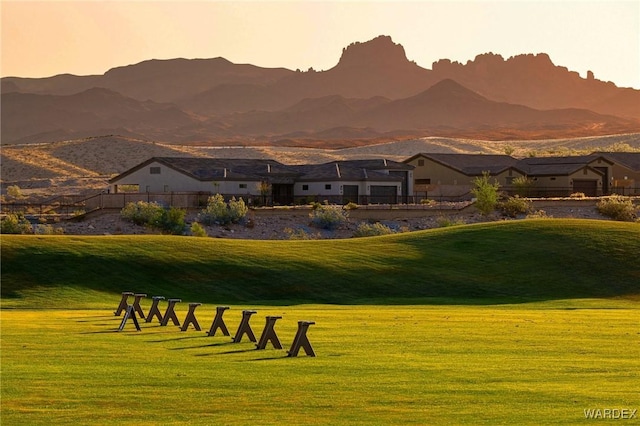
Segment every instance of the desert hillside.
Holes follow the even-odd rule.
[[[199,146],[165,144],[118,136],[106,136],[59,142],[2,147],[1,155],[2,167],[2,193],[10,185],[18,185],[24,192],[51,195],[82,193],[100,190],[106,187],[108,179],[154,156],[187,156],[225,158],[271,158],[286,164],[321,163],[336,160],[382,158],[398,161],[402,161],[420,152],[437,153],[468,153],[509,154],[516,157],[583,154],[595,151],[631,151],[640,150],[640,133],[608,136],[566,139],[489,141],[483,140],[430,137],[383,143],[373,143],[351,148],[329,149],[277,146]]]

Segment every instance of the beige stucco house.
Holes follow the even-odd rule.
[[[270,203],[283,204],[326,200],[336,203],[345,203],[351,201],[362,204],[375,203],[397,203],[405,201],[404,197],[413,191],[412,167],[406,164],[382,159],[341,161],[311,165],[285,165],[274,160],[258,159],[225,159],[182,157],[154,157],[126,171],[110,180],[110,193],[126,192],[147,193],[192,192],[219,193],[229,197],[234,196],[250,200],[268,199]]]
[[[446,197],[444,198],[468,197],[473,186],[473,180],[486,172],[506,190],[512,186],[513,179],[527,174],[517,167],[517,159],[506,155],[459,154],[445,153],[419,153],[403,162],[414,167],[414,191],[416,199]]]

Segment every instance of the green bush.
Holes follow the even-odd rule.
[[[153,227],[159,227],[162,220],[164,209],[162,206],[155,202],[149,202],[140,201],[136,202],[127,203],[121,211],[121,217],[125,220],[132,222],[137,225],[147,225]]]
[[[508,197],[506,201],[499,203],[498,207],[501,212],[506,216],[514,218],[522,214],[528,214],[533,210],[531,201],[525,198],[522,198],[516,195],[515,197]]]
[[[464,225],[466,224],[464,220],[462,219],[452,219],[448,217],[442,216],[441,216],[436,219],[437,226],[442,227],[450,227],[455,226]]]
[[[363,222],[359,224],[354,234],[354,237],[364,237],[386,235],[391,234],[395,232],[394,230],[387,226],[379,222],[371,224]]]
[[[319,234],[315,234],[307,233],[304,229],[298,228],[300,229],[284,228],[284,232],[290,240],[312,240],[321,238]]]
[[[618,221],[635,221],[638,217],[638,211],[640,207],[634,205],[631,198],[617,195],[615,195],[605,198],[598,202],[596,206],[599,213],[605,216]]]
[[[0,233],[5,234],[31,234],[34,232],[31,224],[25,217],[22,213],[9,213],[0,223]]]
[[[47,224],[38,224],[35,228],[34,234],[45,235],[63,235],[64,233],[64,229],[62,228],[57,228]]]
[[[185,220],[186,210],[174,207],[167,210],[163,210],[162,218],[160,224],[160,229],[163,231],[168,232],[174,235],[181,235],[184,231],[186,225]]]
[[[242,198],[236,200],[234,196],[227,204],[222,195],[216,194],[213,196],[209,197],[206,208],[202,210],[199,216],[199,220],[208,225],[214,224],[223,225],[231,223],[237,223],[245,217],[248,211],[248,208]]]
[[[512,184],[516,193],[517,194],[522,197],[529,196],[535,184],[535,182],[527,176],[521,176],[514,178]]]
[[[149,202],[139,201],[128,203],[121,211],[121,217],[125,220],[130,221],[137,225],[143,225],[151,228],[177,235],[182,234],[185,227],[185,223],[184,219],[186,214],[186,210],[173,207],[166,209],[155,202]]]
[[[311,221],[313,225],[322,229],[332,230],[337,228],[343,224],[348,220],[348,211],[338,206],[332,206],[325,204],[321,204],[315,203],[312,211],[310,214]]]
[[[207,237],[208,235],[206,231],[203,226],[199,223],[197,222],[193,222],[190,228],[191,234],[192,236],[201,237]]]
[[[492,184],[490,181],[490,176],[489,172],[483,172],[482,176],[474,178],[472,182],[474,187],[471,192],[476,198],[475,204],[477,209],[484,215],[488,215],[495,210],[498,200],[498,190],[500,186],[498,182],[494,181]]]

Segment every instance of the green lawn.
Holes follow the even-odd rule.
[[[205,334],[214,316],[215,305],[200,306],[196,312],[204,331],[181,331],[175,326],[160,327],[158,323],[143,324],[139,333],[129,321],[123,332],[116,332],[120,321],[112,312],[119,300],[114,295],[111,306],[92,310],[2,310],[2,423],[9,425],[66,424],[386,424],[575,424],[585,420],[583,410],[594,408],[640,408],[640,355],[639,340],[640,305],[631,301],[593,299],[493,306],[338,306],[332,305],[260,306],[251,323],[258,338],[266,315],[282,315],[275,328],[285,348],[259,351],[246,339],[236,344],[218,332],[213,338]],[[316,320],[307,333],[318,357],[286,358],[299,320]],[[224,315],[232,336],[239,323],[242,306],[234,306]],[[186,305],[177,311],[181,322],[186,314]]]
[[[571,220],[536,220],[465,226],[382,237],[334,241],[247,241],[155,236],[134,237],[2,236],[1,383],[1,422],[8,425],[69,424],[455,424],[573,424],[586,422],[584,409],[640,410],[640,328],[640,225],[627,223]],[[186,318],[187,302],[203,302],[196,312],[203,331],[143,323],[139,333],[130,322],[118,333],[121,318],[113,315],[123,290],[183,299],[176,309],[181,322]],[[282,315],[275,327],[285,349],[256,350],[252,342],[231,343],[231,337],[207,335],[217,305],[231,305],[224,318],[233,336],[245,308],[258,310],[251,323],[258,338],[268,315]],[[286,357],[300,319],[315,321],[308,332],[317,357]],[[148,312],[150,299],[143,299],[144,312]]]

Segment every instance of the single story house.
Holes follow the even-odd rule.
[[[610,179],[612,172],[613,162],[600,155],[587,155],[583,156],[571,156],[529,157],[518,161],[518,165],[532,181],[532,196],[567,196],[573,193],[583,193],[587,196],[597,196],[610,193]]]
[[[327,200],[337,203],[356,202],[360,204],[375,203],[396,203],[404,201],[402,197],[412,193],[413,187],[412,165],[382,159],[339,161],[322,164],[300,165],[285,165],[274,160],[262,159],[229,159],[182,157],[154,157],[109,180],[111,193],[129,192],[144,193],[190,192],[219,193],[227,196],[243,197],[248,200],[261,198],[275,204],[292,204],[298,202],[321,201]]]
[[[488,172],[490,176],[498,182],[503,189],[510,188],[514,179],[527,174],[517,166],[519,160],[507,155],[459,154],[449,153],[418,153],[403,162],[414,167],[414,191],[416,198],[443,197],[451,198],[460,197],[468,197],[473,185],[474,179],[482,176],[484,172]]]
[[[610,174],[610,192],[623,195],[640,195],[640,152],[596,152],[591,155],[601,156],[613,163]]]
[[[611,193],[616,186],[620,186],[621,180],[617,176],[627,176],[626,188],[632,187],[638,176],[632,169],[638,166],[638,158],[628,154],[620,157],[625,159],[630,166],[623,169],[614,158],[601,153],[581,156],[543,157],[532,157],[519,160],[507,155],[471,154],[445,154],[419,153],[404,162],[414,166],[414,190],[416,198],[423,197],[470,197],[469,193],[473,187],[473,180],[486,172],[499,183],[502,190],[508,193],[518,193],[524,190],[527,196],[567,196],[573,193],[583,193],[588,196],[596,196]],[[523,186],[517,179],[527,177],[527,184]]]

